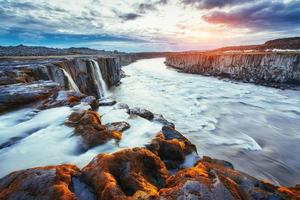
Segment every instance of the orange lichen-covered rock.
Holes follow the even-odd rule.
[[[278,187],[277,190],[282,193],[288,198],[292,200],[299,200],[300,198],[300,186],[299,184],[294,187]]]
[[[144,148],[136,148],[132,149],[125,149],[112,154],[100,154],[93,159],[87,166],[83,168],[82,172],[86,182],[90,183],[97,195],[98,199],[114,199],[118,200],[127,199],[153,199],[158,197],[158,190],[165,186],[165,181],[168,176],[168,172],[163,162],[154,154],[150,151]]]
[[[215,172],[211,170],[201,163],[199,163],[194,167],[184,169],[179,171],[174,175],[167,179],[166,187],[160,190],[160,197],[167,200],[176,199],[206,199],[219,200],[242,199],[241,195],[237,192],[234,183],[229,183],[232,187],[234,194],[223,184],[219,177]]]
[[[74,165],[63,164],[65,165],[52,166],[44,167],[39,167],[18,171],[12,173],[0,179],[0,199],[18,199],[22,200],[29,199],[69,200],[73,200],[77,199],[74,193],[70,190],[72,182],[72,177],[78,175],[80,172],[78,168]]]
[[[168,126],[163,126],[162,131],[157,134],[157,135],[151,142],[147,147],[150,150],[161,158],[169,169],[171,169],[178,168],[185,160],[186,155],[192,154],[194,151],[196,155],[197,153],[196,146],[193,144],[185,137],[179,132],[177,131],[172,127]]]
[[[47,109],[55,107],[64,106],[68,106],[72,107],[77,105],[81,103],[85,103],[91,106],[92,110],[96,110],[99,106],[99,104],[95,97],[91,96],[88,96],[84,94],[76,92],[77,91],[59,91],[51,96],[47,99],[40,103],[40,104],[38,107],[38,108],[43,109]]]
[[[111,139],[121,140],[121,133],[117,131],[113,131],[109,130],[106,126],[101,124],[101,122],[100,117],[98,113],[94,111],[84,110],[86,111],[78,111],[71,114],[66,124],[75,128],[75,134],[81,136],[83,140],[85,148],[89,148],[106,142]]]

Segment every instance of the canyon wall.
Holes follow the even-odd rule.
[[[176,54],[168,55],[165,63],[170,66],[181,70],[185,72],[206,75],[218,76],[230,78],[247,82],[251,82],[260,84],[279,83],[295,84],[300,85],[300,54],[296,53],[238,53],[234,54],[218,53],[180,53]]]
[[[121,69],[118,58],[108,57],[105,58],[101,57],[95,57],[93,58],[80,58],[48,64],[47,67],[51,71],[50,74],[54,71],[62,69],[66,71],[72,78],[78,87],[81,92],[85,94],[95,96],[99,98],[104,95],[102,94],[103,90],[103,87],[108,87],[114,86],[119,84],[120,80],[120,73]],[[104,86],[99,82],[102,77],[106,85]],[[101,75],[99,77],[98,71],[99,67]],[[62,82],[61,85],[65,85]],[[100,91],[102,86],[102,92]],[[51,79],[55,81],[52,77]],[[66,89],[71,89],[67,87]]]
[[[0,66],[0,112],[1,112],[13,109],[19,106],[46,98],[59,90],[73,90],[78,93],[82,93],[86,95],[93,96],[99,99],[105,97],[106,89],[119,84],[121,76],[121,69],[118,58],[110,57],[91,57],[87,58],[75,58],[67,60],[65,59],[57,61],[46,61],[42,63],[19,64],[14,66],[10,65]]]

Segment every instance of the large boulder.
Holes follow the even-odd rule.
[[[37,107],[40,109],[47,109],[55,107],[65,106],[69,106],[72,107],[77,105],[81,103],[85,103],[91,106],[92,110],[96,110],[99,106],[98,102],[94,96],[88,96],[84,94],[76,92],[76,91],[69,90],[69,91],[62,90],[52,95],[47,99],[41,102],[39,106]]]
[[[160,190],[160,197],[167,200],[176,199],[192,199],[229,200],[239,199],[272,200],[299,199],[299,185],[293,188],[279,187],[273,185],[265,181],[260,181],[246,174],[233,169],[232,165],[225,161],[205,157],[205,158],[200,161],[193,167],[187,168],[179,171],[175,174],[167,179],[165,188]]]
[[[7,199],[26,200],[31,199],[54,200],[75,200],[77,199],[74,193],[70,190],[72,183],[72,177],[78,175],[80,172],[78,168],[74,165],[63,164],[65,165],[42,167],[33,168],[14,172],[0,179],[0,199]]]
[[[192,154],[197,155],[197,153],[196,146],[193,144],[185,137],[179,132],[177,131],[172,127],[168,126],[164,126],[161,131],[156,136],[147,147],[148,149],[160,157],[164,162],[169,169],[173,169],[180,168],[180,167],[184,162],[187,156]]]
[[[158,198],[158,190],[164,187],[166,178],[168,177],[168,172],[163,162],[155,154],[144,148],[136,148],[132,149],[125,149],[112,154],[100,154],[93,159],[87,166],[82,169],[83,176],[86,182],[92,186],[96,192],[98,199],[122,200],[125,199],[154,199]]]
[[[22,83],[7,85],[0,86],[0,112],[8,110],[13,109],[20,106],[24,106],[24,104],[32,103],[40,100],[48,98],[51,95],[59,90],[59,84],[56,83],[51,81],[36,81],[38,82],[33,82],[28,84],[26,83],[24,84]]]
[[[113,131],[109,130],[106,126],[101,124],[101,122],[100,117],[98,113],[94,111],[85,110],[83,111],[78,111],[74,112],[70,115],[66,124],[75,128],[75,134],[81,136],[83,140],[83,145],[85,149],[87,149],[106,142],[111,139],[121,140],[121,133],[117,131]]]

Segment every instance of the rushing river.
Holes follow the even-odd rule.
[[[300,183],[300,91],[282,90],[249,84],[226,81],[215,78],[178,72],[165,66],[163,58],[142,60],[122,68],[128,76],[122,80],[122,84],[113,90],[113,95],[117,101],[126,103],[130,106],[139,106],[164,115],[166,119],[175,123],[177,129],[185,134],[197,146],[199,154],[206,155],[230,161],[234,164],[235,168],[248,173],[258,178],[265,178],[281,184],[293,184]]]
[[[148,109],[155,113],[161,114],[176,125],[176,129],[185,134],[197,146],[199,155],[207,155],[232,162],[236,169],[243,171],[258,178],[265,178],[279,184],[292,185],[300,182],[300,110],[300,91],[288,90],[281,90],[249,84],[226,81],[211,77],[181,73],[165,66],[163,58],[142,60],[122,68],[127,75],[120,86],[113,88],[109,91],[111,97],[122,103],[126,103],[131,107],[137,106]],[[30,107],[11,112],[0,116],[0,177],[12,171],[31,167],[64,163],[74,163],[81,167],[85,166],[97,153],[111,152],[128,147],[142,146],[150,141],[161,128],[161,124],[149,121],[139,117],[131,117],[122,109],[116,109],[115,106],[109,107],[100,107],[99,112],[102,116],[102,122],[126,121],[130,123],[131,128],[124,132],[120,143],[111,142],[96,147],[84,152],[78,150],[81,143],[80,137],[73,135],[73,129],[64,125],[64,120],[75,110],[86,109],[86,105],[80,105],[72,108],[66,107],[55,108],[38,112]]]

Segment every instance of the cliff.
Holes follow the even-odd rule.
[[[87,58],[75,58],[68,60],[64,59],[59,61],[46,61],[42,63],[19,64],[15,66],[0,66],[0,112],[2,111],[9,110],[26,103],[30,103],[49,97],[54,92],[58,90],[72,90],[87,95],[94,96],[98,99],[104,97],[106,89],[119,84],[121,76],[121,69],[118,58],[110,57],[94,57]],[[53,86],[53,89],[46,90],[50,85]]]
[[[239,53],[235,54],[225,53],[179,53],[170,55],[166,57],[166,64],[173,67],[189,73],[195,73],[205,75],[218,76],[230,78],[247,82],[251,82],[261,84],[293,84],[300,85],[300,54],[296,53],[268,53]]]

